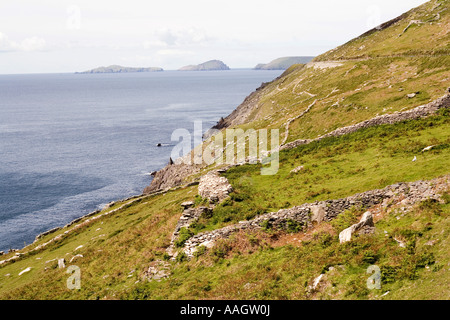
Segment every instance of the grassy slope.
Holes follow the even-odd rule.
[[[165,258],[164,252],[181,211],[180,202],[195,199],[196,187],[192,186],[163,195],[149,196],[132,205],[92,223],[42,251],[0,268],[0,298],[47,299],[154,298],[188,299],[201,298],[254,298],[269,299],[290,298],[370,298],[387,290],[392,291],[390,297],[403,298],[403,293],[413,298],[448,298],[446,291],[434,286],[432,282],[448,283],[448,222],[449,205],[429,204],[398,220],[395,211],[377,222],[377,235],[370,237],[361,237],[347,245],[339,245],[337,233],[356,220],[355,216],[334,224],[323,224],[306,234],[300,233],[286,234],[281,231],[271,230],[254,234],[240,234],[230,240],[219,242],[215,248],[190,261],[171,262],[173,275],[167,280],[147,282],[140,279],[151,261]],[[231,200],[216,208],[212,217],[200,220],[194,231],[216,228],[270,210],[320,199],[342,197],[361,191],[384,186],[393,182],[431,178],[448,173],[450,143],[449,130],[450,118],[447,111],[441,115],[427,119],[368,129],[340,138],[322,140],[317,143],[282,152],[280,174],[273,176],[259,176],[259,165],[244,165],[229,171],[227,175],[236,190]],[[58,269],[56,261],[45,263],[49,260],[64,257],[67,263],[76,254],[83,254],[83,258],[71,263],[80,267],[82,272],[82,289],[73,291],[66,289],[67,274],[64,269]],[[391,272],[380,292],[368,291],[364,284],[368,262],[385,266]],[[390,238],[385,238],[383,231],[411,236],[405,229],[418,231],[414,252],[404,251]],[[310,295],[307,289],[315,277],[331,265],[339,268],[327,275],[329,287]],[[439,239],[438,243],[430,249],[433,253],[428,270],[419,263],[429,253],[425,241]],[[437,148],[421,155],[419,150],[430,144],[437,144]],[[294,175],[288,172],[300,163],[306,169]],[[31,271],[19,277],[18,272],[30,266]],[[370,251],[379,253],[375,261],[369,257]],[[433,223],[433,228],[423,231],[428,222]],[[418,155],[418,162],[411,162],[413,155]],[[49,235],[36,245],[55,235]],[[416,288],[405,293],[406,288]],[[301,246],[297,239],[304,239]],[[80,244],[84,247],[74,251]]]
[[[149,196],[134,204],[116,213],[104,217],[73,233],[61,240],[38,252],[31,255],[27,255],[20,260],[0,268],[0,290],[2,298],[20,298],[37,299],[72,298],[76,299],[83,298],[95,299],[106,297],[112,298],[109,292],[118,288],[122,289],[133,284],[143,272],[149,261],[162,256],[170,242],[170,237],[181,213],[180,203],[194,196],[197,192],[195,186],[185,189],[179,190],[156,196]],[[80,267],[82,271],[82,290],[69,291],[66,287],[66,280],[69,275],[65,274],[66,269],[57,269],[57,261],[45,263],[56,258],[65,258],[67,266],[72,264]],[[69,264],[70,259],[78,253],[84,256]],[[28,267],[32,267],[31,271],[18,277],[18,273]],[[41,240],[34,245],[42,243],[57,234],[52,234]],[[83,247],[75,251],[81,244]]]
[[[336,234],[349,224],[324,223],[314,231],[305,235],[299,234],[292,235],[274,231],[252,234],[240,233],[229,239],[220,243],[212,250],[190,261],[178,264],[169,280],[138,283],[135,288],[122,293],[121,298],[182,299],[393,299],[450,299],[448,288],[450,282],[448,241],[450,204],[442,205],[431,203],[423,203],[398,220],[400,214],[394,210],[381,221],[376,224],[378,230],[374,236],[359,237],[349,243],[340,245]],[[368,265],[377,264],[382,272],[381,289],[371,291],[366,286]],[[326,275],[317,291],[312,292],[307,289],[321,272]],[[410,243],[407,248],[400,248],[394,238],[407,233]],[[433,246],[425,245],[430,240],[437,240]],[[382,294],[390,291],[388,295],[381,297]]]
[[[370,299],[390,290],[386,298],[449,299],[449,261],[448,224],[449,204],[424,203],[400,219],[396,212],[388,210],[377,223],[377,234],[367,237],[360,237],[345,245],[339,245],[336,234],[363,212],[347,212],[340,223],[323,224],[306,234],[298,233],[288,234],[274,230],[252,234],[239,234],[190,261],[171,262],[173,275],[167,280],[147,282],[140,278],[151,261],[165,258],[164,253],[181,212],[180,202],[194,199],[197,191],[194,186],[162,195],[150,196],[113,214],[100,219],[42,250],[0,267],[0,298],[39,299],[162,298],[182,299],[195,298],[259,298],[276,299],[319,298]],[[366,35],[319,57],[315,61],[343,59],[341,66],[322,70],[294,65],[279,79],[265,87],[259,105],[243,128],[282,128],[287,119],[297,115],[317,100],[311,111],[301,118],[291,123],[288,141],[300,138],[313,138],[338,127],[361,121],[382,113],[408,109],[442,96],[449,83],[449,56],[442,55],[448,47],[448,10],[440,12],[440,21],[410,27],[404,35],[397,37],[412,18],[424,20],[450,5],[448,0],[437,7],[433,1],[413,10],[401,21],[387,29]],[[280,172],[274,176],[259,176],[259,165],[245,165],[231,170],[226,174],[236,190],[225,204],[216,208],[212,217],[200,220],[194,228],[194,232],[216,228],[266,212],[311,201],[342,197],[397,182],[432,178],[449,173],[449,114],[443,111],[438,117],[367,129],[343,137],[326,139],[280,153]],[[67,263],[76,254],[84,255],[73,263],[82,269],[82,290],[71,291],[66,288],[67,275],[52,259],[65,257]],[[382,290],[370,291],[365,286],[367,265],[374,263],[384,268]],[[327,275],[319,292],[308,293],[308,286],[321,271]],[[393,239],[394,234],[406,237],[413,245],[400,249]],[[65,231],[64,229],[37,242],[34,247]],[[290,170],[302,164],[305,169],[297,174],[291,174]],[[419,153],[427,145],[439,145],[427,153]],[[438,239],[434,246],[425,246],[426,241]],[[404,97],[411,92],[421,92],[411,99]],[[17,276],[26,267],[32,267],[30,272]],[[348,60],[362,55],[370,59]],[[410,162],[415,154],[418,162]],[[423,42],[416,39],[427,39],[425,48]]]
[[[213,218],[208,221],[200,221],[207,229],[219,227],[226,223],[235,223],[241,220],[248,219],[264,212],[269,212],[316,200],[335,199],[370,190],[380,188],[401,181],[412,181],[431,178],[449,173],[450,161],[450,119],[448,114],[427,119],[369,128],[347,135],[336,138],[329,138],[280,153],[280,168],[276,175],[260,175],[260,165],[244,165],[230,169],[225,175],[233,186],[235,191],[231,196],[231,201],[226,201],[215,209]],[[441,146],[430,153],[421,153],[422,149],[430,145],[437,145]],[[305,168],[297,173],[291,173],[291,170],[301,165]],[[412,162],[413,156],[418,156],[418,162]]]
[[[411,11],[395,24],[385,29],[364,35],[322,55],[313,60],[317,62],[339,60],[342,65],[332,68],[321,69],[302,65],[293,66],[285,72],[283,76],[262,89],[262,97],[242,128],[280,128],[282,134],[287,120],[298,115],[317,100],[309,113],[291,123],[288,142],[297,139],[314,138],[332,130],[368,119],[380,114],[409,109],[429,102],[443,95],[450,82],[449,76],[450,60],[449,50],[450,40],[450,0],[439,1],[440,5],[436,6],[435,1],[431,1]],[[401,37],[397,36],[407,27],[411,20],[429,21],[418,26],[413,25]],[[410,100],[405,96],[414,92],[420,93]],[[430,22],[430,17],[435,17],[439,12],[439,20]]]

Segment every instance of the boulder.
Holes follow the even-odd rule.
[[[25,273],[31,271],[31,267],[27,267],[27,268],[21,271],[18,275],[20,276]]]
[[[324,218],[326,214],[326,206],[324,203],[320,203],[320,204],[312,206],[311,209],[311,221],[315,221],[319,223],[324,220]]]
[[[192,201],[188,201],[181,203],[181,205],[185,210],[193,206],[194,206],[194,202]]]
[[[359,223],[355,224],[348,228],[342,231],[339,235],[340,244],[351,240],[352,234],[356,232],[361,231],[364,233],[369,233],[373,232],[373,230],[374,226],[372,212],[368,211],[363,214],[363,215]]]
[[[198,191],[199,195],[210,200],[212,202],[219,202],[223,200],[227,197],[229,193],[233,191],[232,187],[226,178],[221,176],[215,171],[212,171],[201,177],[199,182]]]
[[[154,280],[158,281],[158,282],[165,278],[169,277],[171,273],[170,269],[170,265],[168,262],[161,260],[156,260],[152,262],[151,262],[148,268],[144,273],[143,277],[149,281]]]
[[[290,173],[296,173],[304,169],[304,166],[299,166],[290,171]]]
[[[60,258],[59,260],[58,258],[58,268],[61,269],[65,268],[65,260],[64,258]]]

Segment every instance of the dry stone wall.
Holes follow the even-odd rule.
[[[396,112],[392,114],[387,114],[375,117],[371,119],[350,126],[339,128],[315,139],[299,139],[281,146],[280,150],[295,148],[300,145],[307,144],[313,141],[318,141],[326,137],[339,136],[351,133],[364,128],[385,124],[393,124],[402,121],[425,117],[435,113],[442,108],[450,108],[450,93],[447,93],[442,97],[425,105],[421,106],[402,112]]]
[[[386,187],[382,189],[377,189],[361,193],[345,198],[334,200],[328,200],[304,204],[287,209],[283,209],[276,212],[267,213],[249,221],[245,221],[216,230],[209,232],[204,232],[196,235],[187,240],[183,249],[188,257],[192,257],[197,248],[202,245],[209,247],[213,246],[216,239],[227,238],[239,230],[248,230],[261,229],[263,225],[267,225],[277,228],[285,228],[289,220],[294,221],[306,228],[312,227],[312,222],[330,221],[344,211],[353,207],[369,208],[379,204],[386,206],[390,201],[399,201],[406,206],[411,206],[414,204],[427,199],[432,199],[439,200],[442,192],[449,188],[450,175],[427,181],[419,181],[407,183],[397,183]]]
[[[218,171],[212,171],[201,177],[199,182],[198,191],[199,195],[210,200],[211,202],[216,203],[224,200],[233,189],[231,185],[225,177],[220,176]]]

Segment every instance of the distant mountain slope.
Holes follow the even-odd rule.
[[[446,0],[430,1],[372,29],[342,45],[323,54],[317,57],[314,61],[337,60],[343,60],[359,58],[371,58],[398,55],[402,56],[433,55],[441,54],[450,55],[450,37],[449,2]]]
[[[450,0],[441,0],[428,2],[344,44],[317,57],[305,65],[295,65],[287,69],[280,77],[269,83],[264,84],[246,98],[244,102],[229,115],[217,123],[216,129],[241,126],[245,128],[279,128],[285,143],[298,139],[314,138],[336,129],[363,121],[382,114],[406,110],[425,104],[442,96],[450,85],[450,25]]]
[[[182,71],[203,71],[224,70],[229,70],[230,68],[220,60],[212,60],[196,65],[191,65],[185,66],[177,70]]]
[[[253,69],[258,70],[285,70],[291,66],[295,64],[304,64],[309,62],[315,57],[311,56],[297,56],[293,57],[284,57],[278,58],[266,64],[259,64]]]
[[[81,74],[92,73],[120,73],[139,72],[156,72],[163,71],[163,69],[159,67],[147,67],[149,68],[140,67],[134,68],[136,67],[125,67],[118,65],[109,65],[111,66],[104,67],[100,67],[86,71],[82,72],[76,72]]]

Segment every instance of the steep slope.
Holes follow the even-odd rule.
[[[434,0],[426,3],[374,28],[341,46],[327,52],[317,57],[315,61],[343,60],[392,56],[415,56],[446,55],[450,55],[450,44],[449,3],[445,0]]]
[[[289,124],[287,142],[297,139],[313,138],[342,126],[350,125],[379,115],[409,109],[434,100],[442,95],[450,83],[448,75],[450,63],[450,25],[449,0],[432,1],[412,10],[389,22],[384,24],[337,48],[317,57],[309,64],[293,66],[277,79],[269,84],[264,84],[247,98],[236,110],[217,124],[215,128],[235,127],[239,126],[257,128],[279,128],[284,131],[289,120],[296,117],[311,106],[309,112]]]
[[[219,120],[212,129],[238,128],[247,129],[274,128],[280,130],[280,143],[285,144],[301,139],[312,139],[322,136],[339,128],[354,125],[378,116],[412,109],[431,102],[443,96],[450,85],[450,55],[448,54],[450,25],[449,0],[428,2],[384,24],[337,48],[317,57],[307,64],[293,65],[279,77],[271,82],[263,84],[252,93],[228,116]],[[164,173],[160,172],[157,179],[147,190],[156,190],[160,184],[165,188],[175,184],[167,184],[161,177],[165,176],[167,181],[184,181],[193,171],[182,169],[183,174],[166,168]],[[176,172],[169,176],[166,171]],[[419,47],[422,51],[413,54]],[[357,56],[352,52],[361,51]],[[410,21],[420,21],[417,25]],[[208,132],[204,138],[210,137]]]
[[[157,180],[147,194],[124,200],[44,235],[22,250],[5,254],[0,260],[0,299],[449,299],[450,150],[449,56],[442,51],[448,46],[448,12],[449,0],[429,2],[304,65],[293,66],[271,83],[264,84],[217,127],[280,128],[285,145],[298,139],[309,141],[279,151],[279,171],[274,175],[261,175],[262,163],[237,165],[217,171],[215,166],[172,164],[157,173]],[[373,226],[343,244],[338,235],[369,213],[373,216]],[[435,44],[437,49],[430,53],[411,56],[403,39],[410,39],[411,48],[415,50],[417,42]],[[81,273],[81,286],[75,290],[68,287],[68,266],[76,266]],[[379,267],[379,288],[367,286],[372,266]],[[221,190],[206,190],[204,183],[213,176],[223,184]],[[440,19],[410,26],[410,19],[424,19],[428,16]],[[364,44],[367,57],[356,57],[352,50]],[[229,195],[220,202],[213,200],[214,191]],[[361,122],[356,131],[341,128]],[[388,41],[372,42],[376,36]],[[409,109],[419,113],[411,118]],[[413,30],[421,31],[408,38]],[[326,135],[336,129],[339,134]]]
[[[258,70],[285,70],[289,68],[291,66],[295,64],[304,64],[309,62],[315,57],[309,56],[300,56],[298,57],[284,57],[278,58],[266,64],[259,64],[253,69]]]

